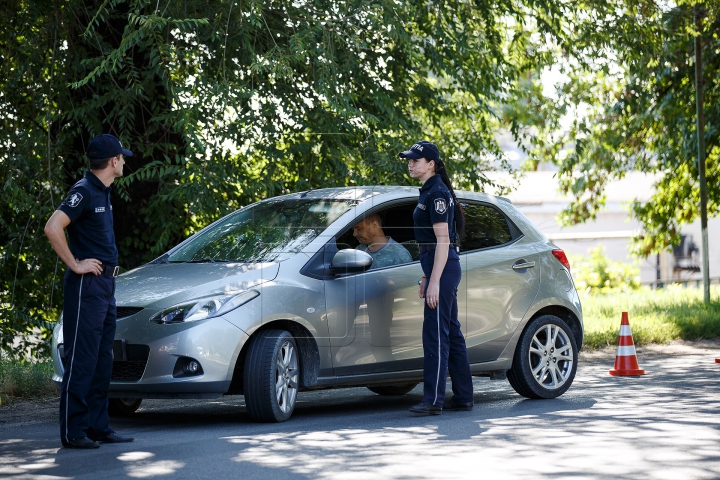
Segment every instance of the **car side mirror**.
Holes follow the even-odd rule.
[[[373,259],[368,253],[359,250],[351,249],[342,249],[336,253],[331,262],[330,270],[334,275],[338,275],[363,272],[369,269],[372,265]]]

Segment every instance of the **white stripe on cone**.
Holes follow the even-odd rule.
[[[617,356],[634,356],[636,355],[636,351],[634,345],[630,345],[632,346],[618,346],[617,349]]]

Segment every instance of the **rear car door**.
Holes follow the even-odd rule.
[[[463,268],[464,289],[459,290],[459,309],[465,311],[465,333],[470,363],[488,362],[497,359],[507,344],[512,334],[532,304],[539,290],[540,264],[538,255],[532,244],[502,212],[497,206],[491,204],[461,200],[466,220],[466,233],[461,245],[461,264]]]

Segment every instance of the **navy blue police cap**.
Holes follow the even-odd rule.
[[[87,157],[92,160],[99,160],[114,157],[122,153],[125,156],[131,157],[133,155],[132,151],[125,149],[117,138],[110,134],[102,134],[92,139],[88,145],[86,153]]]
[[[405,159],[403,158],[415,159],[424,158],[428,161],[440,161],[440,155],[439,150],[436,145],[428,141],[424,140],[412,145],[409,150],[402,152],[398,154],[399,158]]]

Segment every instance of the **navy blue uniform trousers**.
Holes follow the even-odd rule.
[[[458,318],[457,290],[461,277],[461,266],[456,252],[451,249],[448,254],[448,259],[440,279],[440,291],[438,304],[434,310],[424,303],[423,339],[424,361],[424,390],[423,403],[442,407],[444,402],[447,374],[450,374],[455,402],[467,403],[473,402],[473,387],[466,345]],[[424,273],[430,280],[436,250],[430,250],[421,254],[420,261]]]
[[[60,403],[60,419],[61,439],[64,445],[71,439],[86,436],[93,438],[101,438],[113,432],[109,427],[108,406],[108,393],[112,370],[113,356],[113,344],[116,327],[115,278],[103,275],[86,274],[80,275],[68,270],[64,279],[63,331],[64,353],[64,374],[61,388]]]

